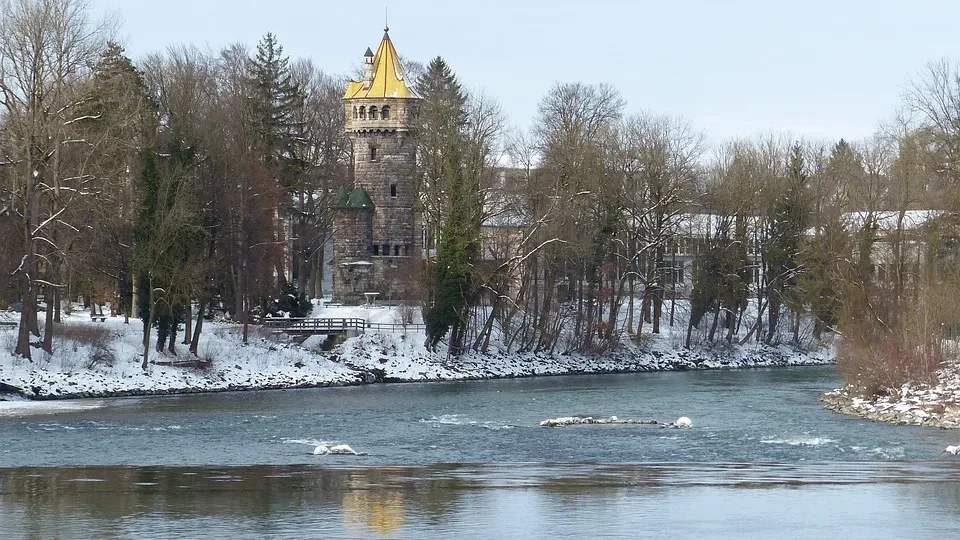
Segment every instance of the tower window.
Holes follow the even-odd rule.
[[[367,116],[366,113],[366,109],[363,105],[359,109],[359,118],[362,120],[366,120]]]
[[[353,110],[353,117],[355,120],[358,119],[359,116],[357,107],[354,107]]]
[[[388,120],[390,117],[390,107],[385,105],[381,109],[381,113],[380,113],[382,121],[383,120]]]
[[[378,110],[376,106],[371,106],[369,109],[369,119],[372,120],[377,120],[378,116]]]
[[[390,254],[390,245],[385,243],[382,247],[382,252],[383,256],[389,256]]]
[[[395,183],[390,185],[390,196],[394,198],[398,197],[397,196],[397,183],[396,185]]]
[[[370,146],[370,161],[376,161],[377,159],[377,148],[374,146]]]
[[[400,245],[394,245],[394,256],[400,256]]]
[[[373,255],[375,256],[379,256],[380,252],[380,246],[378,245],[373,245]]]

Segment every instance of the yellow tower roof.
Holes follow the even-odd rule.
[[[349,81],[344,99],[365,98],[420,98],[412,86],[407,83],[405,74],[399,56],[390,39],[387,27],[373,60],[373,76],[372,81]]]

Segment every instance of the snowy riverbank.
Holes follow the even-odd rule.
[[[932,385],[913,383],[905,384],[898,390],[886,395],[866,398],[858,394],[853,387],[848,386],[823,394],[820,399],[825,403],[827,409],[840,413],[856,416],[874,421],[903,425],[918,425],[950,429],[960,429],[960,362],[943,367],[938,373],[938,382]]]
[[[373,333],[350,338],[329,352],[319,350],[322,340],[319,336],[301,341],[255,329],[248,344],[242,344],[240,326],[214,322],[205,323],[198,363],[172,365],[193,359],[181,345],[177,356],[153,353],[148,371],[142,371],[141,324],[136,320],[125,326],[121,318],[109,318],[103,323],[90,322],[89,315],[81,312],[67,318],[56,342],[53,356],[36,349],[32,362],[10,355],[16,335],[13,330],[0,330],[0,392],[13,392],[32,399],[97,397],[355,385],[379,382],[413,382],[469,380],[555,375],[616,373],[679,370],[741,368],[832,364],[832,351],[805,352],[786,347],[744,346],[690,350],[678,349],[673,335],[646,338],[642,347],[630,344],[613,353],[599,356],[534,353],[507,353],[494,350],[486,354],[473,353],[452,360],[445,353],[426,350],[422,332]]]

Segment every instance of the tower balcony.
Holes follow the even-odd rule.
[[[347,132],[385,132],[408,131],[414,127],[417,113],[416,100],[397,98],[358,98],[345,100],[345,127]]]

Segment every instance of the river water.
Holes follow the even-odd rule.
[[[341,537],[669,537],[878,537],[941,538],[960,530],[960,461],[940,456],[944,446],[960,442],[957,432],[872,423],[823,411],[816,397],[840,383],[833,368],[780,369],[563,377],[459,383],[419,384],[62,402],[33,407],[0,408],[0,522],[4,537],[186,538],[228,536],[243,538],[337,535]],[[655,425],[599,425],[541,428],[543,419],[573,415],[671,421],[686,415],[695,423],[690,430],[665,429]],[[314,456],[315,445],[347,443],[362,456]]]

